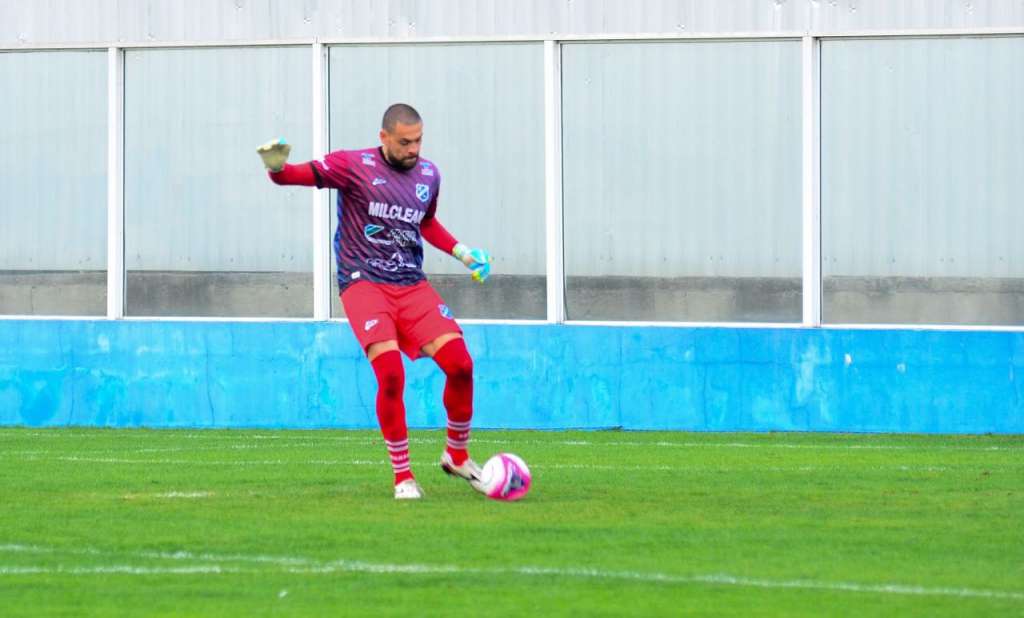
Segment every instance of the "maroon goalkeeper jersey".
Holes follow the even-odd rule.
[[[435,215],[440,180],[439,172],[431,162],[421,157],[412,169],[407,170],[389,165],[379,147],[360,150],[330,152],[323,159],[312,161],[318,187],[338,189],[337,207],[338,223],[334,238],[334,249],[337,261],[339,290],[361,280],[400,285],[411,285],[426,278],[423,272],[423,247],[420,231],[420,222]]]

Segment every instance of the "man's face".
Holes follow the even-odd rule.
[[[408,124],[397,122],[391,132],[384,129],[380,130],[380,138],[385,153],[390,163],[404,169],[412,169],[418,161],[422,137],[422,123]]]

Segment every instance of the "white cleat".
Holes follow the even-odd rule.
[[[456,466],[446,450],[442,455],[440,462],[441,469],[448,475],[461,478],[467,481],[474,490],[483,493],[484,490],[481,484],[482,473],[480,468],[472,459],[468,458],[460,465]]]
[[[413,479],[408,479],[395,486],[394,491],[394,496],[396,500],[413,500],[420,499],[423,497],[423,493],[417,482]]]

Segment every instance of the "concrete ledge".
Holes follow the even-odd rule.
[[[800,322],[803,296],[800,278],[729,277],[567,277],[566,291],[568,318],[581,321]],[[827,323],[860,323],[1015,325],[1024,324],[1024,278],[911,278],[827,277],[824,281],[824,314]],[[310,318],[312,314],[312,275],[307,273],[129,271],[127,280],[128,316],[190,317],[201,316]],[[38,272],[0,271],[0,315],[105,315],[105,272]],[[544,276],[494,275],[482,286],[461,275],[431,275],[430,280],[459,318],[512,319],[544,319],[546,315],[546,286]],[[332,316],[344,316],[334,288]]]
[[[1024,333],[885,330],[675,328],[470,325],[465,332],[476,363],[476,426],[498,428],[622,428],[626,429],[982,433],[1024,433]],[[376,427],[374,377],[346,324],[310,322],[274,323],[0,320],[0,425],[40,426],[354,428]],[[407,414],[412,427],[442,427],[445,418],[440,399],[444,377],[430,360],[407,364]]]

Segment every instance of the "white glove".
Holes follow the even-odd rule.
[[[257,148],[257,152],[261,157],[266,168],[272,172],[280,172],[284,167],[287,161],[291,148],[290,144],[287,144],[284,138],[277,138],[269,141]]]

